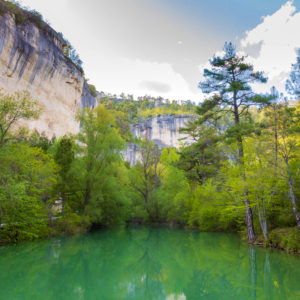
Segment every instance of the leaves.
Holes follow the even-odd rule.
[[[9,136],[11,133],[12,127],[18,122],[23,119],[27,120],[32,119],[37,119],[41,113],[41,110],[38,105],[37,101],[32,99],[29,93],[25,91],[17,92],[12,95],[5,95],[0,93],[0,148],[4,144],[9,140]]]

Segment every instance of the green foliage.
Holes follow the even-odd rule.
[[[25,133],[25,136],[18,137],[17,140],[18,142],[22,142],[21,141],[33,147],[35,147],[42,148],[45,153],[50,153],[56,141],[56,139],[54,135],[50,140],[45,134],[45,133],[40,134],[39,132],[35,131],[33,133],[28,136]]]
[[[190,202],[190,210],[187,216],[188,217],[187,222],[188,226],[196,227],[204,231],[237,231],[240,227],[242,218],[241,211],[241,207],[234,202],[232,204],[232,200],[225,191],[220,191],[218,185],[210,180],[204,184],[195,188],[192,194]]]
[[[97,91],[95,86],[91,84],[88,84],[90,92],[93,97],[96,97],[97,95]]]
[[[75,67],[79,70],[82,75],[84,75],[84,72],[82,66],[83,63],[75,49],[73,47],[68,40],[65,40],[65,45],[66,43],[64,50],[64,54],[68,61],[69,61],[76,66]],[[96,90],[91,90],[91,86],[90,88],[90,92],[95,94]]]
[[[121,189],[123,180],[120,175],[122,167],[120,151],[124,149],[125,144],[118,132],[115,118],[103,105],[99,105],[95,110],[87,109],[79,116],[81,123],[81,131],[78,137],[80,144],[79,150],[80,158],[76,159],[80,170],[80,188],[84,201],[83,213],[90,218],[91,223],[109,225],[122,221],[126,214],[126,207],[128,200],[125,192],[125,188]]]
[[[159,210],[157,198],[157,191],[160,185],[160,179],[162,170],[159,164],[160,155],[160,151],[157,145],[150,141],[146,140],[138,140],[138,145],[140,153],[140,159],[135,166],[133,166],[130,172],[129,176],[133,190],[135,191],[134,204],[138,209],[140,211],[144,211],[143,219],[158,222],[159,220]]]
[[[259,95],[253,92],[250,84],[257,83],[264,83],[267,81],[262,72],[255,72],[253,66],[245,61],[245,57],[238,55],[234,46],[230,43],[225,43],[223,56],[214,56],[210,61],[210,68],[204,70],[204,74],[205,80],[199,83],[199,87],[202,91],[210,96],[198,107],[197,111],[200,116],[199,122],[204,124],[211,120],[217,122],[224,113],[229,113],[232,118],[233,124],[225,129],[225,134],[231,143],[237,141],[237,146],[238,154],[236,158],[237,163],[241,166],[240,175],[243,180],[243,201],[246,211],[246,220],[248,235],[248,242],[253,243],[255,239],[252,209],[248,195],[248,191],[246,183],[246,175],[244,165],[245,164],[243,140],[253,132],[255,127],[252,123],[249,112],[249,107],[254,106],[258,106],[262,107],[270,103],[273,96]]]
[[[266,245],[286,249],[287,251],[294,252],[300,252],[300,236],[298,231],[297,228],[280,228],[270,232],[269,239],[266,241]]]
[[[65,178],[67,173],[69,172],[71,165],[74,159],[74,150],[75,146],[73,141],[71,138],[64,136],[59,140],[57,150],[56,148],[55,159],[56,163],[61,166],[60,174],[62,178]]]
[[[160,219],[163,220],[174,223],[184,224],[185,222],[184,216],[186,209],[185,205],[186,199],[189,195],[190,191],[190,187],[186,178],[184,172],[172,166],[168,166],[162,179],[162,184],[157,193],[159,209]]]
[[[191,114],[195,114],[195,105],[188,101],[186,103],[180,104],[174,101],[172,103],[168,102],[159,102],[158,106],[154,106],[156,105],[154,101],[150,101],[148,98],[136,100],[125,99],[120,101],[114,98],[103,98],[99,101],[111,110],[120,111],[127,114],[129,122],[135,124],[143,120],[151,118],[155,116],[167,114],[172,115],[178,115],[182,114],[184,115]]]
[[[40,148],[30,147],[20,143],[18,144],[12,144],[2,147],[0,151],[0,224],[3,224],[0,231],[0,241],[8,242],[13,242],[37,238],[47,235],[47,207],[44,202],[50,202],[49,196],[53,187],[56,183],[56,174],[58,169],[53,159]]]
[[[236,54],[233,46],[228,44],[224,56],[211,59],[211,68],[205,71],[206,80],[200,84],[202,89],[213,96],[203,102],[197,109],[200,117],[191,122],[182,131],[194,141],[190,146],[183,143],[180,149],[169,148],[161,149],[150,140],[135,140],[130,131],[130,124],[157,114],[191,113],[195,107],[190,103],[180,104],[173,102],[162,103],[149,99],[129,100],[101,99],[101,104],[95,109],[85,108],[79,113],[80,133],[76,136],[65,136],[58,139],[48,139],[45,135],[35,132],[30,135],[23,129],[16,131],[11,130],[20,125],[19,121],[37,118],[41,112],[36,102],[25,92],[12,95],[0,95],[0,225],[0,242],[14,242],[48,236],[52,234],[76,234],[94,227],[110,226],[126,222],[149,223],[167,223],[207,231],[225,231],[246,232],[245,213],[257,236],[262,236],[266,244],[288,249],[292,251],[299,251],[299,234],[295,228],[299,220],[297,213],[300,203],[300,154],[299,122],[300,104],[274,102],[266,106],[272,97],[253,94],[250,85],[252,81],[265,82],[265,78]],[[123,152],[128,142],[135,143],[139,158],[135,166],[131,166],[123,160]],[[94,86],[90,85],[91,93],[95,92]],[[237,77],[231,78],[232,71]]]
[[[69,209],[65,209],[63,215],[55,220],[53,225],[52,234],[59,235],[70,235],[82,233],[88,230],[88,229],[90,225],[87,219],[83,216],[78,215],[78,214],[73,212]]]
[[[245,135],[240,127],[244,123],[241,117],[247,114],[249,107],[254,105],[263,107],[271,102],[272,96],[255,94],[252,90],[251,85],[253,82],[265,83],[267,79],[263,76],[263,72],[255,72],[252,65],[245,62],[245,57],[238,55],[234,46],[230,43],[225,43],[223,56],[214,56],[210,61],[210,68],[204,70],[204,74],[205,80],[199,83],[199,88],[210,97],[203,102],[196,110],[201,117],[200,121],[204,122],[208,120],[218,120],[223,113],[226,112],[230,113],[234,119],[235,123],[235,127],[230,129],[234,131],[230,134],[235,136],[236,138],[240,138]]]
[[[0,148],[11,138],[11,132],[14,125],[21,120],[37,119],[41,112],[37,101],[32,99],[29,93],[25,91],[21,91],[11,95],[7,95],[0,93]]]
[[[194,181],[198,181],[199,183],[203,183],[208,179],[216,175],[221,165],[222,159],[224,159],[224,155],[220,146],[220,142],[223,137],[213,128],[204,128],[204,126],[200,126],[198,137],[194,136],[196,142],[188,146],[184,147],[180,150],[180,159],[176,165],[181,169],[185,171],[187,176],[189,180]],[[186,133],[191,133],[190,126],[182,131]],[[190,125],[194,127],[194,124]]]
[[[73,207],[73,202],[77,200],[76,194],[73,189],[74,185],[74,177],[71,171],[72,164],[75,158],[75,145],[74,140],[70,137],[64,136],[58,141],[57,146],[55,150],[54,157],[55,161],[60,168],[58,182],[56,187],[56,191],[57,195],[59,195],[61,200],[63,213],[65,213],[65,209],[71,208],[76,209],[76,205]]]
[[[49,32],[49,26],[43,19],[42,15],[38,12],[35,10],[29,10],[21,7],[21,5],[16,1],[8,1],[0,0],[0,15],[2,15],[8,12],[9,12],[15,15],[16,24],[18,25],[22,25],[27,22],[35,24],[41,31]]]

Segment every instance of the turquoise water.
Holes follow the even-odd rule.
[[[239,236],[231,234],[205,233],[157,228],[138,227],[127,229],[118,229],[95,232],[83,235],[22,244],[21,245],[0,247],[0,299],[39,299],[71,300],[82,299],[120,300],[125,299],[166,299],[170,300],[199,299],[300,299],[300,257],[286,254],[280,251],[249,247],[241,242]]]

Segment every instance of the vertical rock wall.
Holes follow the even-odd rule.
[[[194,120],[197,117],[193,115],[160,115],[144,121],[136,125],[131,126],[131,130],[135,138],[147,139],[152,141],[159,146],[160,149],[167,147],[179,148],[181,143],[186,143],[188,144],[192,142],[191,138],[184,134],[178,131],[179,129],[185,127],[188,121]],[[125,153],[125,160],[129,162],[133,166],[139,158],[139,152],[137,146],[134,144],[129,144]]]
[[[0,16],[0,88],[3,93],[11,93],[21,90],[28,90],[33,98],[37,99],[42,107],[43,113],[39,120],[27,122],[23,124],[31,130],[35,129],[40,132],[44,132],[47,136],[51,137],[52,135],[61,136],[67,133],[77,133],[79,129],[78,121],[74,120],[79,107],[96,106],[96,99],[90,94],[88,86],[82,74],[70,60],[65,57],[64,52],[65,41],[53,30],[53,34],[41,32],[34,24],[30,23],[23,25],[16,25],[14,15],[8,13]]]

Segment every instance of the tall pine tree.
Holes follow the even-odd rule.
[[[249,133],[249,123],[245,122],[243,116],[247,114],[249,107],[253,105],[260,106],[268,104],[272,97],[259,95],[252,91],[251,84],[256,83],[264,83],[267,81],[262,72],[255,72],[252,65],[246,62],[245,57],[237,54],[235,48],[232,43],[225,43],[223,56],[214,56],[210,61],[210,68],[204,70],[204,74],[205,80],[199,83],[199,87],[203,93],[209,94],[210,97],[205,100],[197,109],[201,117],[202,122],[219,118],[221,114],[228,113],[232,116],[234,125],[227,129],[226,135],[236,141],[238,146],[238,153],[237,162],[241,168],[241,175],[244,183],[243,200],[246,211],[246,223],[248,235],[248,242],[253,243],[255,239],[253,224],[253,216],[248,195],[248,190],[246,186],[246,176],[244,164],[244,158],[243,137]]]

